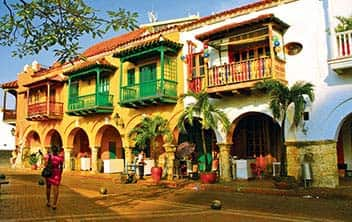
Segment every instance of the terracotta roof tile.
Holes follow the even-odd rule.
[[[117,68],[110,63],[104,58],[103,58],[99,60],[87,61],[83,61],[83,62],[79,64],[75,64],[72,68],[73,69],[67,70],[69,71],[64,72],[64,75],[69,75],[73,73],[78,71],[87,70],[93,67],[97,66],[101,66],[108,67],[112,69],[116,69]]]
[[[199,19],[193,22],[192,22],[179,26],[180,29],[186,28],[203,23],[204,22],[211,20],[231,14],[243,12],[247,10],[247,11],[251,9],[257,8],[274,2],[278,2],[278,0],[262,0],[249,4],[235,8],[234,8],[207,16],[202,17]]]
[[[153,47],[162,44],[170,46],[176,48],[182,48],[182,44],[178,43],[168,39],[161,35],[148,39],[143,41],[143,40],[136,42],[136,44],[132,45],[127,48],[120,51],[114,54],[114,57],[122,57],[131,52],[138,50],[143,50],[147,47]]]
[[[17,80],[15,80],[13,81],[4,83],[0,85],[2,87],[0,88],[7,89],[18,88],[18,84]]]
[[[289,26],[285,23],[281,21],[281,20],[277,18],[272,14],[264,14],[266,15],[261,15],[255,18],[247,20],[240,22],[236,22],[216,28],[212,30],[199,34],[195,36],[198,39],[203,40],[216,33],[222,32],[225,31],[243,26],[260,22],[271,21],[275,21],[281,24],[284,28],[288,28]]]
[[[112,50],[121,45],[131,40],[141,36],[147,32],[147,30],[143,28],[140,28],[140,29],[120,35],[105,41],[100,42],[87,49],[83,54],[84,56],[88,57],[100,54],[101,53],[107,52]]]
[[[31,83],[23,84],[24,88],[25,87],[37,86],[44,83],[49,82],[63,82],[67,80],[67,77],[62,75],[63,74],[59,74],[49,77],[38,79],[35,81],[29,82]]]

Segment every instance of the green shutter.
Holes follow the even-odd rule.
[[[142,97],[155,96],[156,94],[156,65],[155,63],[153,64],[148,65],[140,67],[140,96]]]

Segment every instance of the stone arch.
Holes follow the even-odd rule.
[[[124,159],[123,144],[122,139],[120,133],[114,126],[110,125],[104,125],[98,129],[97,133],[96,133],[94,146],[99,148],[98,154],[98,158],[103,159],[101,160],[109,159],[113,159],[117,158],[120,159]]]
[[[70,131],[69,136],[68,134],[67,145],[68,147],[72,148],[72,153],[74,157],[80,157],[81,155],[90,156],[91,154],[91,150],[90,143],[88,135],[84,130],[83,128],[77,127]]]
[[[61,148],[62,148],[63,144],[63,142],[60,133],[55,129],[50,129],[47,133],[44,139],[44,144],[45,148],[49,148],[53,145],[55,145]]]
[[[270,155],[279,158],[281,150],[280,151],[281,144],[280,146],[281,140],[280,127],[277,121],[270,116],[265,113],[259,112],[246,112],[236,118],[231,124],[231,126],[227,136],[227,143],[232,144],[231,155],[237,156],[239,158],[245,158],[262,155]]]
[[[326,140],[330,140],[329,139],[337,141],[338,139],[339,133],[343,124],[347,118],[348,118],[351,113],[352,107],[352,98],[350,98],[346,100],[337,105],[328,115],[326,119],[322,120],[322,123],[321,121],[323,127],[321,127],[323,134],[319,135]]]

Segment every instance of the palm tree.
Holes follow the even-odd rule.
[[[270,98],[270,108],[272,111],[274,117],[279,121],[281,120],[281,140],[282,144],[281,159],[281,164],[280,177],[287,176],[287,173],[285,164],[286,156],[285,133],[285,123],[287,115],[287,112],[289,105],[294,104],[294,116],[292,124],[297,127],[300,122],[301,122],[304,110],[305,102],[304,95],[307,95],[310,101],[313,102],[314,100],[314,95],[313,84],[302,81],[298,81],[293,85],[289,88],[278,80],[267,80],[262,82],[257,83],[255,87],[256,89],[264,92],[269,94]]]
[[[156,138],[159,136],[165,136],[169,143],[172,139],[171,132],[168,127],[168,121],[157,114],[156,116],[151,117],[147,116],[143,117],[142,121],[141,122],[138,126],[134,128],[128,133],[128,137],[133,139],[135,141],[136,145],[137,146],[144,150],[145,149],[149,146],[152,153],[153,153],[153,157],[156,163],[157,163],[157,151],[155,150],[156,146]]]
[[[205,131],[210,129],[214,129],[218,128],[218,123],[220,122],[226,131],[229,127],[230,123],[225,113],[217,108],[212,104],[210,102],[208,94],[204,91],[198,92],[200,93],[189,92],[183,95],[180,99],[184,99],[186,97],[192,97],[197,101],[187,106],[180,116],[178,120],[178,127],[181,132],[186,132],[185,126],[185,122],[187,122],[192,126],[194,120],[199,121],[202,127],[201,135],[202,139],[202,145],[203,153],[205,157],[205,170],[209,172],[206,143],[205,140]],[[200,118],[193,118],[198,117]]]

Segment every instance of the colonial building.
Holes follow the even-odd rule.
[[[302,159],[305,153],[313,153],[312,171],[313,175],[313,186],[334,187],[338,185],[338,164],[347,163],[348,169],[351,169],[351,122],[350,118],[351,108],[351,80],[348,74],[351,70],[351,30],[335,34],[336,16],[348,16],[352,14],[350,1],[331,1],[289,0],[277,1],[265,0],[202,18],[198,21],[184,25],[181,29],[181,41],[184,45],[183,54],[187,60],[185,81],[188,81],[188,88],[195,91],[205,89],[211,97],[218,98],[213,101],[226,112],[233,125],[228,133],[214,129],[217,141],[224,156],[233,156],[244,159],[260,155],[269,155],[280,161],[279,121],[274,119],[268,104],[269,98],[252,93],[254,84],[265,79],[276,79],[290,86],[297,81],[302,80],[313,83],[316,100],[311,104],[306,104],[304,120],[298,128],[292,127],[289,113],[285,131],[286,137],[288,174],[300,178]],[[229,172],[222,172],[223,179],[229,179]],[[223,169],[229,170],[226,165]]]
[[[292,127],[292,114],[289,109],[285,133],[286,137],[288,174],[300,178],[302,160],[305,154],[312,154],[313,186],[326,187],[336,187],[339,183],[338,168],[352,170],[351,125],[351,103],[352,80],[349,75],[352,69],[352,30],[334,31],[338,24],[336,16],[352,16],[350,0],[263,0],[254,3],[207,16],[183,21],[171,26],[167,23],[158,23],[155,29],[148,26],[103,42],[91,47],[84,52],[88,60],[43,69],[34,64],[19,74],[14,90],[17,97],[16,140],[23,153],[23,157],[37,149],[47,149],[52,143],[64,147],[67,169],[85,169],[83,160],[91,162],[87,170],[100,171],[99,163],[104,160],[104,165],[117,164],[120,171],[126,162],[131,162],[133,143],[127,136],[128,132],[139,124],[143,116],[159,114],[169,120],[169,126],[174,136],[173,144],[178,144],[190,136],[179,134],[176,124],[178,117],[189,101],[178,101],[180,95],[190,90],[196,92],[205,90],[217,106],[225,112],[231,123],[230,131],[226,132],[220,127],[209,132],[210,146],[220,146],[220,175],[223,180],[233,179],[229,159],[249,160],[261,156],[270,157],[269,172],[273,173],[273,167],[279,166],[281,149],[280,134],[280,121],[275,119],[269,107],[269,98],[265,95],[253,93],[255,84],[266,79],[274,79],[290,86],[297,81],[303,80],[314,84],[315,99],[313,103],[306,103],[303,122],[297,127]],[[165,142],[160,137],[160,145]]]

